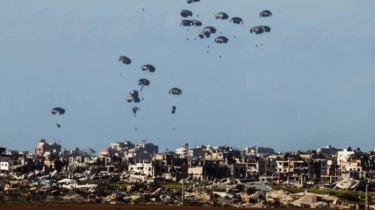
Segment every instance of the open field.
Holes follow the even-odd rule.
[[[41,210],[178,210],[220,210],[226,210],[237,209],[239,208],[227,207],[208,207],[186,206],[176,206],[154,205],[121,205],[99,204],[69,204],[47,203],[35,203],[31,204],[30,203],[26,204],[0,204],[0,210],[22,210],[26,209]],[[298,210],[302,210],[300,207]],[[287,208],[290,210],[292,209]],[[261,209],[264,210],[266,209]]]

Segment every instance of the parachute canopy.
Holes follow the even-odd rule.
[[[238,17],[234,17],[229,21],[232,22],[235,24],[243,24],[243,20],[240,18]]]
[[[136,90],[132,90],[129,94],[134,97],[138,97],[138,91]]]
[[[142,68],[143,71],[155,72],[155,67],[153,65],[147,64],[145,65],[143,65]]]
[[[202,26],[202,22],[201,22],[198,20],[191,20],[192,24],[195,26]]]
[[[150,81],[147,79],[139,79],[138,84],[139,85],[145,86],[149,86],[150,85]]]
[[[193,16],[193,13],[191,11],[187,10],[182,10],[180,14],[182,17],[186,18],[190,16]]]
[[[174,87],[176,88],[172,88],[169,92],[169,94],[176,95],[181,95],[182,94],[182,90],[178,88]]]
[[[268,26],[255,26],[257,27],[253,27],[250,29],[250,33],[256,32],[254,33],[256,34],[261,34],[265,32],[270,32],[271,30],[272,29]]]
[[[222,43],[226,44],[227,43],[229,39],[227,37],[223,36],[220,36],[216,38],[215,41],[215,42],[219,44],[224,44]]]
[[[265,10],[261,12],[259,16],[262,17],[268,17],[272,16],[272,15],[271,11],[267,10]]]
[[[180,24],[182,26],[192,26],[193,24],[194,23],[190,20],[182,20]]]
[[[119,62],[123,62],[125,64],[129,65],[131,63],[131,59],[125,56],[120,56],[119,58]]]
[[[139,97],[138,92],[137,90],[132,90],[129,94],[131,95],[126,98],[127,102],[131,103],[129,102],[139,103],[140,101]]]
[[[204,28],[203,31],[208,31],[213,34],[217,33],[216,32],[216,28],[215,28],[211,26],[208,26]]]
[[[132,102],[136,103],[140,103],[140,100],[138,96],[137,97],[131,96],[129,96],[126,98],[127,102],[131,103]]]
[[[147,79],[139,79],[138,84],[139,85],[141,85],[141,92],[143,88],[145,86],[149,86],[150,85],[150,81]]]
[[[200,34],[198,35],[201,39],[206,38],[210,38],[210,32],[206,30],[202,30],[204,31],[200,32]]]
[[[52,109],[51,112],[54,116],[56,113],[59,113],[59,115],[63,115],[65,113],[65,109],[64,109],[60,107],[56,107]]]
[[[223,19],[221,20],[229,19],[229,17],[227,13],[223,12],[218,12],[215,16],[216,19]]]
[[[188,5],[189,4],[199,2],[201,0],[187,0]]]

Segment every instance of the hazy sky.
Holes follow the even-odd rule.
[[[193,4],[187,4],[185,0],[123,0],[113,1],[82,0],[76,1],[24,0],[14,1],[0,1],[0,145],[12,149],[33,150],[39,140],[43,138],[50,142],[60,138],[63,148],[91,147],[98,151],[107,148],[110,143],[127,139],[137,143],[144,138],[159,145],[161,151],[168,148],[173,150],[187,142],[193,144],[230,145],[239,148],[255,145],[273,147],[278,151],[312,149],[330,144],[339,148],[348,146],[374,149],[375,129],[375,1],[321,0],[308,1],[292,0],[275,1],[231,0],[206,0]],[[202,28],[192,28],[188,31],[179,25],[182,18],[179,14],[182,9],[189,9],[200,16],[195,18],[201,20],[204,26],[215,26],[219,31],[208,40],[192,40]],[[141,111],[134,118],[131,109],[134,104],[127,103],[125,99],[132,89],[139,89],[137,82],[141,78],[148,78],[152,83],[141,92],[145,100],[137,105]],[[227,12],[230,17],[237,16],[243,18],[244,25],[234,25],[226,21],[216,20],[214,15],[222,11]],[[260,35],[249,34],[249,28],[258,25],[269,25],[273,31]],[[220,35],[220,31],[230,39],[227,45],[214,44],[214,38]],[[168,94],[171,87],[180,87],[184,93],[178,98]],[[141,65],[150,63],[156,67],[156,73],[142,72]],[[51,115],[51,109],[57,106],[66,108],[66,115]],[[132,58],[132,64],[125,65],[117,61],[122,54]],[[269,18],[260,18],[258,13],[267,8],[274,14]],[[177,105],[176,115],[171,114],[172,105]],[[54,123],[62,123],[59,130]],[[260,42],[264,46],[255,48]]]

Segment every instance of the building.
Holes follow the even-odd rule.
[[[0,147],[0,155],[5,155],[6,153],[6,148]]]
[[[205,156],[206,151],[205,148],[201,147],[197,147],[199,148],[193,148],[188,150],[188,156],[194,158],[204,158]]]
[[[153,144],[154,143],[147,143],[147,140],[143,140],[142,143],[136,144],[135,147],[137,149],[144,149],[142,150],[148,153],[153,155],[154,154],[158,154],[158,146]]]
[[[315,151],[318,153],[325,154],[323,155],[331,156],[336,155],[339,150],[340,152],[340,149],[335,148],[330,145],[327,146],[323,148],[319,148]]]
[[[262,157],[266,157],[274,153],[274,149],[265,147],[246,147],[244,151],[243,151],[246,156],[251,156]]]
[[[128,150],[135,147],[135,146],[132,142],[128,141],[122,141],[124,142],[119,142],[111,143],[111,147],[109,147],[113,150],[118,151],[124,150]]]
[[[180,158],[187,158],[189,155],[189,145],[187,142],[185,145],[180,147],[181,148],[177,148],[175,153],[178,155],[179,155]]]
[[[35,153],[37,154],[46,156],[56,154],[60,154],[61,150],[61,145],[56,143],[46,143],[46,141],[47,140],[43,139],[41,140],[40,140],[36,148],[35,149]]]
[[[0,171],[9,171],[9,162],[5,161],[1,161],[3,162],[0,162]]]

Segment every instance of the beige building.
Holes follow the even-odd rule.
[[[61,151],[61,145],[57,144],[56,142],[54,143],[46,143],[46,140],[44,139],[42,139],[38,144],[35,149],[35,153],[37,154],[46,156],[55,154],[59,154]]]

